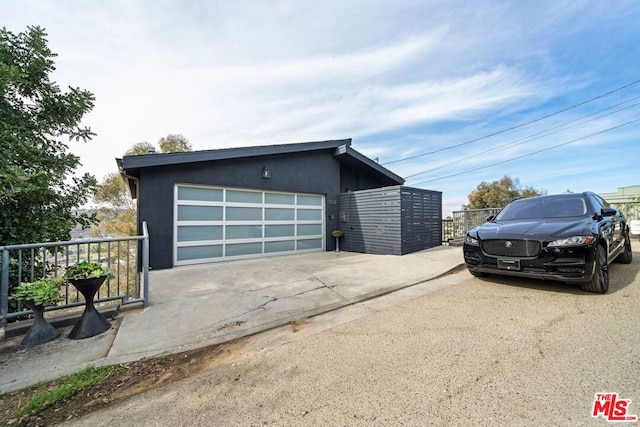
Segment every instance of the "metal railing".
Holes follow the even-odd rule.
[[[486,222],[487,216],[494,215],[502,208],[488,208],[484,209],[471,209],[460,211],[453,211],[453,242],[459,242],[463,240],[469,230]]]
[[[472,209],[453,212],[453,220],[443,220],[443,242],[450,239],[455,242],[459,242],[463,240],[468,230],[485,223],[487,216],[494,215],[502,208],[487,208],[485,209]],[[640,202],[617,202],[612,205],[623,213],[627,221],[640,219]]]
[[[45,277],[63,276],[66,267],[82,261],[100,262],[114,273],[100,289],[94,301],[99,306],[140,303],[147,307],[149,302],[148,294],[149,272],[149,239],[146,223],[143,222],[143,235],[118,238],[86,239],[63,242],[54,242],[1,246],[2,260],[0,275],[0,327],[6,327],[8,321],[32,314],[21,302],[10,304],[11,291],[21,282],[30,282]],[[55,306],[47,307],[47,311],[58,310],[64,313],[86,305],[81,295],[71,284],[66,283],[61,291],[63,302]]]
[[[640,202],[616,202],[610,204],[623,213],[627,221],[634,220],[640,220]]]
[[[442,222],[442,243],[446,243],[453,240],[453,228],[454,230],[453,223],[454,225],[453,219],[443,219]]]

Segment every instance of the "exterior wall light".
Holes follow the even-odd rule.
[[[270,179],[271,177],[271,173],[268,167],[264,166],[262,170],[262,178],[265,179]]]

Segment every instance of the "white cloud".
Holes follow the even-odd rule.
[[[91,2],[72,0],[52,2],[0,0],[6,24],[13,31],[20,31],[28,24],[42,25],[48,30],[51,49],[58,52],[56,81],[92,90],[96,96],[96,108],[84,120],[98,135],[90,145],[71,145],[89,171],[100,177],[115,170],[114,160],[136,141],[154,142],[170,133],[183,133],[197,149],[319,140],[352,137],[356,149],[383,162],[470,140],[526,121],[599,92],[596,86],[615,87],[621,82],[608,80],[638,68],[638,60],[628,59],[624,68],[604,63],[608,59],[640,58],[637,46],[615,51],[620,41],[638,39],[637,19],[640,15],[638,3],[630,1],[603,4],[581,1],[504,2],[482,1],[470,7],[466,1],[302,1],[290,0],[259,2],[245,0],[199,2],[111,0]],[[528,129],[414,161],[389,165],[394,172],[405,176],[515,139],[533,132]],[[507,148],[460,166],[470,168],[533,151],[531,145],[543,147],[619,123],[619,115],[518,146]],[[493,170],[432,183],[451,194],[456,201],[483,179],[497,179]],[[607,138],[595,138],[573,145],[582,149],[602,143]],[[509,164],[498,169],[511,173]],[[547,121],[537,130],[552,126]]]

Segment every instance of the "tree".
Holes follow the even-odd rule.
[[[125,153],[125,156],[146,155],[155,152],[155,148],[152,143],[146,142],[139,142],[130,147]]]
[[[98,186],[94,200],[99,206],[97,214],[98,224],[92,228],[91,235],[102,237],[110,236],[114,237],[131,236],[137,233],[136,219],[137,215],[135,201],[131,199],[124,179],[117,173],[106,175]],[[159,145],[162,153],[174,152],[191,151],[191,146],[186,138],[180,134],[169,134],[168,136],[159,140]],[[142,155],[147,155],[156,151],[154,145],[148,142],[138,142],[132,146],[125,152],[125,156]]]
[[[158,140],[158,145],[160,149],[160,152],[164,153],[183,152],[192,151],[192,147],[187,138],[180,134],[170,134]],[[155,146],[148,142],[139,142],[130,147],[125,153],[124,156],[146,155],[154,153],[157,151]]]
[[[100,205],[97,213],[97,217],[99,224],[93,227],[91,231],[92,235],[103,237],[109,236],[116,237],[137,235],[136,220],[136,202],[129,196],[124,179],[117,173],[113,173],[106,176],[98,186],[94,201]]]
[[[161,152],[165,153],[180,152],[185,152],[192,151],[192,146],[184,136],[180,134],[169,134],[168,136],[160,139],[158,143],[160,148]]]
[[[74,213],[75,209],[86,203],[93,193],[97,183],[93,175],[85,174],[80,177],[71,177],[81,162],[78,157],[69,152],[69,147],[62,139],[88,141],[94,135],[88,127],[81,126],[82,117],[94,107],[94,96],[89,91],[71,87],[63,93],[57,83],[51,81],[49,76],[55,69],[53,58],[58,56],[47,47],[46,33],[39,27],[28,27],[26,31],[15,35],[4,28],[0,29],[0,245],[47,241],[69,240],[70,230],[78,223],[86,226],[94,220],[90,215]]]
[[[532,197],[546,194],[545,190],[538,190],[530,186],[523,188],[520,187],[518,178],[513,179],[505,175],[501,180],[490,183],[483,182],[477,186],[475,190],[470,193],[468,197],[470,203],[462,208],[466,209],[500,208],[514,199]]]

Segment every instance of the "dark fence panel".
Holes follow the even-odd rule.
[[[338,195],[339,223],[344,235],[341,241],[341,248],[347,251],[375,254],[401,255],[440,245],[442,232],[441,213],[441,193],[401,186],[391,186],[382,188],[344,193]]]
[[[406,254],[441,245],[442,241],[442,195],[440,192],[418,189],[407,187],[401,187],[401,202],[402,208],[401,217],[402,225],[401,229],[402,237],[402,244],[401,253]]]

